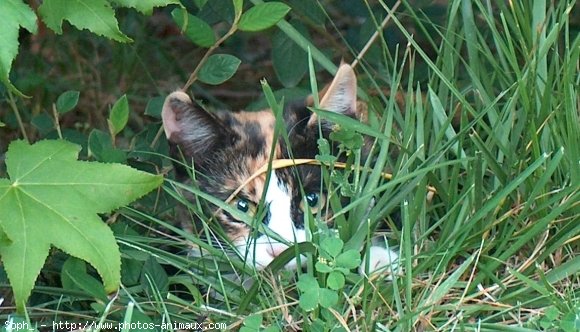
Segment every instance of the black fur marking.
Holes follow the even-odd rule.
[[[265,137],[263,136],[260,124],[252,121],[253,122],[248,122],[244,124],[244,131],[247,136],[247,142],[244,142],[246,148],[251,157],[255,158],[259,155],[263,153],[264,147],[266,144]]]
[[[185,156],[193,159],[197,167],[204,168],[207,166],[208,160],[212,159],[215,150],[220,146],[232,144],[239,138],[214,115],[190,103],[185,102],[177,98],[170,99],[170,106],[174,112],[176,122],[180,124],[180,131],[175,133],[170,137],[170,141],[178,145]]]

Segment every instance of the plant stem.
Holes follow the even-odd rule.
[[[390,20],[394,12],[397,10],[401,3],[401,1],[397,1],[385,18],[382,22],[380,26],[373,34],[351,64],[351,68],[355,68],[360,60],[361,60],[368,51],[377,38],[382,35],[382,31]]]
[[[29,140],[21,117],[13,95],[9,88],[7,90],[9,98],[9,104],[12,109],[14,113],[21,132],[24,139],[28,142],[29,142]]]
[[[224,35],[218,40],[217,40],[215,44],[210,47],[198,64],[190,76],[188,80],[184,86],[181,90],[185,92],[197,79],[197,75],[199,71],[203,66],[209,57],[221,44],[237,31],[237,26],[239,19],[242,16],[237,14],[232,25],[228,32]]]
[[[63,138],[59,122],[59,118],[58,113],[56,107],[56,106],[53,102],[52,107],[52,109],[55,122],[55,127],[57,131],[58,135],[58,136],[61,140]]]

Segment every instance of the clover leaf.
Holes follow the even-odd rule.
[[[316,278],[315,279],[312,275],[304,274],[300,276],[297,286],[301,293],[299,300],[299,306],[306,311],[311,311],[317,308],[319,305],[325,308],[328,308],[334,305],[338,302],[338,295],[336,291],[325,288],[321,288]]]

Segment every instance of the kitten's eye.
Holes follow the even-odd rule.
[[[243,199],[239,199],[236,203],[236,205],[237,209],[245,213],[246,212],[248,212],[250,206],[248,201]]]
[[[300,205],[300,207],[302,211],[306,211],[306,207],[304,205],[304,200],[309,207],[312,213],[316,213],[323,207],[325,202],[325,198],[323,194],[320,194],[316,192],[310,192],[305,195],[303,200]]]
[[[240,211],[244,213],[248,213],[252,215],[255,213],[255,204],[243,198],[239,198],[230,203]]]
[[[319,199],[319,194],[317,193],[308,193],[305,197],[307,204],[312,208],[316,207],[318,205]]]

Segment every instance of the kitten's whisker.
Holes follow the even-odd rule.
[[[307,117],[297,121],[287,132],[287,134],[289,137],[298,125],[304,122],[308,122],[309,118]]]

